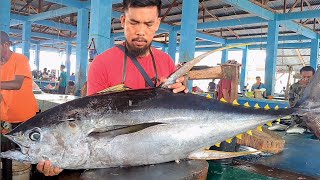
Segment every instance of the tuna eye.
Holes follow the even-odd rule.
[[[34,131],[29,134],[29,138],[33,141],[39,141],[41,136],[40,137],[40,133],[36,131]]]

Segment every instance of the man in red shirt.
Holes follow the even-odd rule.
[[[123,2],[125,14],[121,18],[121,24],[124,29],[125,39],[126,37],[125,43],[122,44],[131,55],[135,57],[151,80],[157,85],[175,71],[175,66],[173,61],[169,55],[150,46],[156,31],[158,30],[161,20],[159,16],[160,15],[161,1],[159,0],[140,1],[134,0],[126,0]],[[146,82],[145,78],[135,66],[131,58],[125,56],[123,50],[116,46],[104,52],[96,57],[90,66],[88,74],[87,95],[91,95],[112,86],[123,84],[130,88],[135,89],[147,88],[149,86]],[[183,78],[180,78],[176,84],[172,85],[174,92],[179,92],[186,89],[182,84]]]
[[[124,14],[121,18],[121,24],[124,29],[124,32],[126,40],[122,45],[122,47],[114,47],[104,52],[96,57],[90,66],[88,74],[87,89],[87,95],[91,95],[110,87],[121,84],[133,89],[139,89],[157,86],[162,82],[166,81],[166,78],[176,70],[175,66],[173,61],[168,54],[151,47],[151,43],[155,34],[159,27],[161,22],[160,16],[161,4],[161,0],[123,0]],[[42,172],[47,176],[52,176],[60,173],[62,170],[56,167],[51,167],[50,162],[48,161],[38,163],[37,169]],[[174,90],[172,91],[175,93],[183,91],[187,93],[188,91],[182,83],[184,81],[184,77],[180,77],[176,83],[168,87]],[[130,58],[130,56],[135,57],[142,68],[139,69],[134,63],[134,59]],[[142,75],[142,71],[145,71],[146,75]],[[148,82],[148,77],[150,81]]]

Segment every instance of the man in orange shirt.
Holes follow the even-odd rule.
[[[0,117],[2,129],[7,130],[0,133],[5,133],[11,128],[13,128],[22,122],[26,121],[35,115],[38,110],[38,106],[32,90],[32,75],[28,60],[28,58],[24,55],[12,52],[10,49],[11,42],[9,40],[9,36],[5,32],[1,31],[0,44],[0,53],[1,57],[0,62],[0,97],[1,103],[0,110],[1,112]],[[1,150],[7,150],[12,149],[13,144],[2,139],[1,140]],[[11,162],[4,162],[4,169],[11,169]],[[8,174],[4,174],[4,176],[8,176]],[[7,177],[6,179],[11,177]]]

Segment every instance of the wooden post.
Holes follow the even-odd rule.
[[[240,64],[225,64],[215,67],[208,67],[198,68],[195,70],[191,70],[188,74],[188,78],[189,80],[206,79],[230,79],[232,80],[231,84],[230,103],[231,103],[236,99],[238,98],[238,90],[239,80]]]
[[[238,98],[238,94],[239,76],[239,70],[241,65],[239,64],[224,64],[223,66],[222,64],[223,75],[225,78],[226,79],[230,79],[232,80],[231,85],[230,99],[229,103],[231,103],[236,99]]]
[[[285,92],[285,99],[288,100],[289,99],[289,95],[290,81],[291,76],[293,69],[293,67],[291,66],[289,66],[289,72],[287,84]]]

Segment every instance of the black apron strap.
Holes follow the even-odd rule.
[[[155,85],[145,71],[141,65],[136,58],[137,57],[135,57],[129,53],[123,45],[118,45],[117,47],[123,51],[125,55],[125,63],[124,65],[126,66],[126,56],[128,56],[139,71],[144,78],[147,83],[150,87],[155,87]],[[124,67],[124,72],[126,68],[126,67]],[[123,78],[124,79],[125,77],[125,73]]]
[[[121,84],[125,84],[126,75],[127,71],[126,68],[127,70],[127,55],[124,53],[124,63],[123,67],[122,80]],[[121,49],[120,46],[119,48]],[[122,51],[124,52],[126,51]]]

